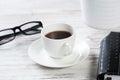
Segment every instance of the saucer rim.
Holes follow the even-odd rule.
[[[88,57],[90,51],[90,47],[88,45],[85,41],[80,42],[85,44],[83,45],[85,45],[87,50],[85,50],[85,51],[81,53],[80,52],[76,55],[80,55],[75,57],[77,58],[73,60],[72,59],[72,63],[68,63],[63,65],[63,64],[59,66],[57,66],[53,65],[55,66],[51,65],[42,64],[34,59],[30,54],[34,54],[33,53],[30,53],[32,52],[30,51],[34,49],[35,51],[35,48],[33,48],[33,45],[34,47],[37,42],[40,43],[41,42],[39,38],[38,40],[35,41],[29,46],[28,51],[28,56],[36,63],[40,65],[45,67],[56,68],[63,68],[72,66],[77,64],[78,62],[81,63]],[[84,56],[82,57],[85,57],[81,60],[80,61],[80,57]],[[42,48],[41,50],[46,50]],[[85,52],[87,54],[82,54]],[[80,44],[80,43],[79,42],[79,44]],[[36,45],[36,46],[37,46],[38,45]],[[42,46],[43,48],[43,45]],[[44,54],[43,53],[43,55],[44,55]],[[53,59],[53,58],[52,57],[52,59]],[[32,49],[31,49],[31,48],[32,48]]]

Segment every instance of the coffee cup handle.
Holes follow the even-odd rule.
[[[71,45],[68,43],[64,43],[63,46],[64,46],[63,50],[64,52],[64,56],[66,56],[70,54],[72,49]]]

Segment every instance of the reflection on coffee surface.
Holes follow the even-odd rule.
[[[51,32],[45,35],[47,37],[51,39],[63,39],[71,36],[71,33],[66,31],[54,31],[52,32]]]

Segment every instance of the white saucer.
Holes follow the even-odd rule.
[[[48,56],[50,55],[47,55],[47,53],[43,47],[43,44],[41,39],[37,40],[34,42],[32,44],[29,48],[28,50],[28,54],[31,59],[37,63],[43,66],[55,68],[59,68],[68,67],[76,64],[81,62],[87,58],[89,54],[90,49],[88,45],[84,42],[79,43],[81,42],[76,43],[74,48],[71,54],[71,55],[68,56],[64,58],[60,59],[55,59]]]

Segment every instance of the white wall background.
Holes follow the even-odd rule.
[[[54,12],[69,10],[67,11],[72,10],[80,10],[80,0],[0,0],[0,15],[7,14],[21,14],[30,13],[34,13],[49,12]]]

